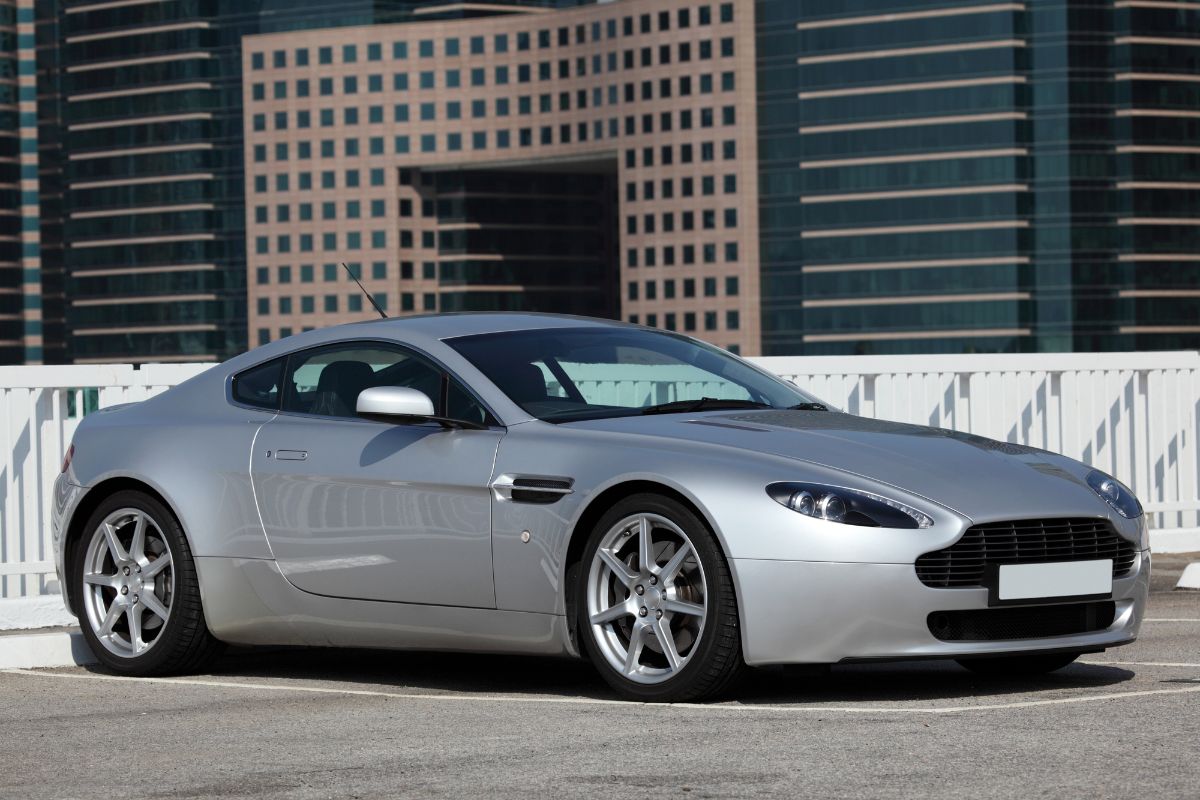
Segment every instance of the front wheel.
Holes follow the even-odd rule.
[[[981,675],[998,678],[1011,677],[1026,677],[1044,674],[1063,668],[1074,662],[1081,654],[1071,653],[1035,654],[963,659],[957,659],[960,666]]]
[[[98,660],[112,671],[132,675],[150,675],[199,670],[219,653],[222,645],[209,633],[203,617],[194,563],[183,531],[173,514],[158,499],[138,491],[121,491],[103,500],[93,513],[80,540],[72,564],[72,580],[77,591],[79,619],[84,637]]]
[[[670,498],[643,493],[622,500],[599,520],[585,548],[578,595],[579,630],[589,656],[606,681],[621,695],[633,700],[667,702],[702,699],[726,688],[743,667],[737,604],[728,564],[707,525],[684,505]]]

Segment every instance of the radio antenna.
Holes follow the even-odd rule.
[[[345,262],[341,262],[341,264],[348,274],[354,281],[373,307],[383,319],[387,319],[388,315],[384,311],[379,305],[374,298],[363,286],[356,275],[350,269]]]

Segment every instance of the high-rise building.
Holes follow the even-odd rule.
[[[339,264],[344,261],[391,313],[528,309],[607,315],[694,334],[747,354],[760,351],[753,6],[749,3],[627,0],[547,13],[529,13],[477,22],[417,22],[247,37],[243,45],[246,180],[251,342],[260,343],[304,328],[359,318],[370,311]]]
[[[1200,157],[1200,7],[1193,3],[1081,0],[969,3],[899,0],[811,3],[765,0],[758,2],[763,316],[765,353],[1120,350],[1194,348],[1200,345]]]
[[[46,355],[43,345],[42,301],[43,291],[41,268],[38,185],[38,109],[36,45],[33,0],[0,0],[0,363],[41,363]]]
[[[61,260],[67,274],[69,349],[73,361],[214,360],[246,348],[246,277],[242,158],[242,36],[256,32],[368,24],[404,19],[432,4],[402,0],[255,0],[121,0],[68,0],[46,18],[57,17],[57,72],[46,75],[49,91],[61,97],[61,168],[46,180],[60,180]],[[507,12],[510,6],[545,5],[530,1],[463,5],[439,14],[461,17]]]
[[[1200,6],[1159,0],[838,0],[808,4],[790,0],[496,0],[481,3],[393,0],[0,0],[0,298],[0,361],[209,360],[306,327],[359,318],[369,308],[341,266],[343,262],[393,314],[480,309],[534,309],[613,316],[694,334],[751,355],[1200,348]]]

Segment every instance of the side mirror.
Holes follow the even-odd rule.
[[[397,424],[410,424],[428,421],[436,415],[432,400],[425,394],[413,388],[390,386],[380,386],[365,389],[358,395],[356,406],[356,415],[369,419]]]

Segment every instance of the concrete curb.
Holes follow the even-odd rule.
[[[1200,590],[1200,562],[1195,562],[1188,565],[1185,569],[1176,585],[1176,589],[1191,589]]]
[[[96,660],[77,629],[58,628],[60,629],[26,631],[0,636],[0,669],[24,669],[72,666],[95,663]]]

